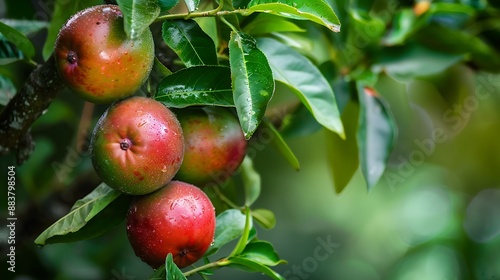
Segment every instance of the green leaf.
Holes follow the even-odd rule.
[[[183,274],[181,270],[179,268],[173,261],[173,254],[169,253],[166,258],[165,264],[166,270],[166,280],[186,280],[186,278]]]
[[[157,57],[155,57],[154,62],[153,69],[162,79],[172,74],[172,71],[169,69],[159,61]]]
[[[12,82],[12,80],[7,77],[3,75],[0,75],[0,105],[4,106],[7,105],[11,98],[15,95],[17,90],[15,86]]]
[[[245,205],[250,206],[257,200],[260,194],[261,186],[261,178],[259,173],[255,170],[253,166],[253,162],[251,158],[246,155],[241,165],[242,173],[242,177],[245,193]]]
[[[291,21],[281,17],[270,14],[261,13],[256,16],[251,22],[244,27],[242,31],[250,35],[260,35],[267,34],[275,32],[305,32],[305,29],[301,28]]]
[[[346,188],[359,166],[359,156],[356,138],[356,134],[358,125],[359,104],[352,101],[347,103],[342,114],[342,119],[346,134],[345,139],[341,139],[339,135],[332,132],[327,133],[327,138],[328,140],[326,150],[328,157],[330,172],[333,178],[335,193],[341,193]]]
[[[340,23],[335,13],[329,4],[322,0],[282,0],[278,1],[268,0],[252,0],[248,5],[249,12],[258,12],[269,13],[288,18],[300,20],[309,20],[325,26],[332,31],[336,32],[340,32]]]
[[[398,81],[409,81],[416,77],[426,76],[439,73],[453,65],[464,59],[464,54],[455,54],[448,52],[441,52],[416,44],[408,44],[403,46],[387,48],[381,51],[375,61],[372,67],[372,72],[379,73],[383,71]]]
[[[75,203],[68,214],[61,218],[49,227],[36,238],[35,243],[39,245],[43,245],[51,243],[68,242],[72,242],[95,237],[107,231],[115,226],[124,219],[130,203],[131,198],[113,189],[102,183],[86,196]]]
[[[12,43],[4,39],[0,41],[0,66],[7,65],[15,62],[18,61],[24,60],[24,54]]]
[[[198,9],[199,4],[200,0],[184,0],[188,9],[189,12],[192,12]]]
[[[233,95],[234,101],[241,126],[246,138],[249,139],[255,131],[264,116],[268,104],[271,99],[274,92],[274,82],[272,72],[266,57],[257,46],[254,38],[242,32],[232,32],[229,44],[229,55],[231,72]]]
[[[235,209],[228,209],[217,216],[216,222],[216,226],[213,245],[209,248],[205,255],[206,257],[215,253],[224,245],[242,235],[245,229],[246,216],[239,210]]]
[[[271,278],[275,280],[285,280],[285,278],[267,266],[251,259],[248,259],[243,257],[235,256],[237,257],[232,257],[227,260],[230,262],[229,267],[242,268],[242,267],[247,269],[243,269],[247,271],[259,272],[263,273]]]
[[[230,106],[234,106],[233,99],[233,95],[231,87],[230,70],[228,67],[220,66],[196,66],[182,69],[164,78],[160,83],[154,98],[169,107],[180,108],[196,105]]]
[[[245,226],[242,234],[237,244],[234,248],[229,257],[233,257],[238,255],[241,254],[246,246],[249,240],[250,232],[253,228],[252,224],[251,213],[251,209],[247,206],[245,206]]]
[[[299,104],[298,108],[291,114],[285,117],[284,121],[280,129],[280,133],[284,138],[288,138],[301,137],[308,136],[324,128],[323,126],[317,122],[317,121],[311,113],[303,104]]]
[[[295,170],[299,170],[300,166],[299,162],[297,158],[291,149],[285,141],[279,132],[270,121],[269,121],[265,119],[262,123],[263,129],[267,129],[272,135],[271,141],[274,146],[285,158],[289,163]]]
[[[154,273],[150,276],[149,276],[148,280],[162,280],[166,279],[167,275],[166,266],[165,264],[161,265],[161,266],[154,270]]]
[[[166,11],[171,9],[177,5],[179,1],[180,0],[158,0],[158,4],[160,7],[162,11]]]
[[[176,52],[179,57],[184,63],[188,67],[196,65],[217,65],[218,63],[215,45],[210,36],[206,34],[194,20],[170,20],[164,22],[162,26],[162,35],[164,40],[169,47]]]
[[[420,16],[416,15],[414,10],[409,8],[401,10],[399,13],[395,14],[391,30],[384,39],[384,45],[394,45],[401,44],[411,37],[411,36],[424,27],[425,28],[433,21],[435,17],[442,17],[444,14],[448,16],[446,20],[448,24],[456,24],[456,22],[460,22],[460,20],[455,20],[449,18],[452,16],[460,16],[461,19],[464,16],[471,18],[476,14],[476,10],[470,6],[462,4],[454,3],[434,2],[432,4],[427,12]]]
[[[15,29],[24,35],[27,36],[33,33],[35,33],[49,26],[49,23],[45,21],[31,20],[9,19],[0,19],[0,23],[1,22]],[[0,40],[2,38],[1,34],[0,36]]]
[[[373,89],[365,87],[358,82],[358,96],[360,103],[359,127],[358,128],[357,137],[361,169],[365,178],[368,190],[370,190],[375,186],[385,170],[386,164],[395,142],[396,134],[396,125],[387,103]]]
[[[247,7],[247,6],[250,1],[251,0],[232,0],[232,4],[234,8],[239,9],[239,8],[243,8]]]
[[[321,74],[320,70],[305,57],[288,46],[276,40],[268,38],[262,38],[257,41],[259,46],[268,58],[276,80],[281,82],[288,86],[298,97],[313,115],[319,123],[328,129],[336,132],[343,137],[344,133],[334,93],[325,77]]]
[[[158,16],[160,12],[160,8],[157,0],[117,0],[118,5],[119,5],[124,17],[124,28],[127,35],[130,39],[134,40],[140,37],[140,36],[153,22]]]
[[[79,11],[91,6],[95,5],[102,4],[102,0],[73,0],[71,1],[54,1],[54,9],[48,30],[47,38],[46,38],[42,52],[44,60],[48,59],[52,53],[54,48],[54,44],[60,29],[63,25],[71,16],[75,14]]]
[[[147,86],[151,93],[153,95],[157,94],[156,90],[158,89],[158,86],[164,78],[172,74],[172,71],[165,66],[157,57],[156,58],[155,56],[152,70],[150,74],[147,82]]]
[[[215,46],[219,46],[219,31],[218,29],[220,25],[218,24],[219,20],[218,18],[214,17],[196,17],[198,18],[194,18],[194,19],[202,30],[209,36],[214,43]]]
[[[114,191],[110,191],[108,195],[103,196],[91,203],[94,205],[92,206],[91,210],[85,218],[85,222],[89,221],[93,218],[123,193],[116,191],[112,190]],[[89,197],[87,196],[86,198],[78,201],[74,204],[70,211],[77,209],[81,207],[85,207],[85,204],[89,202],[95,198],[93,197]],[[109,187],[103,184],[102,188],[107,190],[109,191]]]
[[[477,11],[476,9],[470,6],[462,4],[457,3],[435,2],[430,6],[429,13],[430,15],[434,15],[443,13],[447,13],[462,14],[467,15],[471,17],[475,15]]]
[[[427,46],[438,51],[445,53],[449,56],[459,57],[460,58],[465,57],[483,70],[495,72],[500,72],[500,55],[493,47],[489,45],[478,36],[464,32],[463,30],[456,30],[435,24],[425,26],[416,36],[418,40]],[[432,74],[439,73],[436,71]],[[438,71],[441,72],[445,69]]]
[[[254,209],[256,210],[252,210],[252,215],[253,217],[263,228],[268,229],[273,229],[276,224],[276,218],[273,212],[269,210],[265,209]]]
[[[364,47],[368,44],[377,44],[384,34],[386,30],[385,22],[379,17],[367,11],[359,9],[349,9],[350,21],[349,29],[350,28],[349,36],[351,36],[351,45],[359,47]]]
[[[33,43],[23,34],[12,27],[9,26],[2,22],[0,22],[0,32],[7,40],[15,45],[24,55],[27,60],[31,60],[35,54],[35,49]]]
[[[288,46],[300,53],[305,57],[306,57],[318,67],[325,62],[335,60],[335,63],[340,63],[338,59],[341,54],[343,57],[345,50],[341,50],[340,55],[337,55],[339,51],[332,43],[332,38],[340,36],[340,34],[335,35],[325,31],[324,28],[318,28],[318,26],[310,22],[306,22],[299,25],[304,28],[306,32],[297,32],[273,33],[272,36],[267,36],[275,39]]]
[[[239,257],[254,261],[267,266],[275,266],[280,264],[284,264],[288,263],[284,260],[281,260],[278,255],[275,251],[271,243],[264,241],[256,241],[248,244],[243,251],[238,257]]]
[[[396,45],[401,44],[406,41],[406,39],[410,37],[420,25],[416,25],[417,17],[412,9],[405,9],[394,15],[393,21],[394,21],[390,30],[387,36],[383,38],[384,45]]]

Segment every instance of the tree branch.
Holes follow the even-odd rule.
[[[12,152],[17,151],[16,158],[18,164],[22,164],[31,155],[34,145],[29,130],[32,124],[46,111],[50,104],[60,91],[64,88],[64,84],[57,71],[54,57],[52,55],[46,62],[36,68],[30,75],[27,80],[14,97],[10,101],[0,115],[0,156],[4,156]]]

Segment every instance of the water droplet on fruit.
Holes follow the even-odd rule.
[[[173,210],[177,205],[177,201],[176,201],[172,202],[172,204],[170,206],[170,210]]]
[[[168,169],[166,165],[163,165],[163,167],[161,171],[161,172],[165,173],[169,170]]]

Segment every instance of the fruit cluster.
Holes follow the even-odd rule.
[[[215,228],[215,210],[210,200],[202,189],[213,182],[219,183],[230,177],[242,162],[246,152],[246,141],[236,117],[228,109],[217,107],[194,107],[173,112],[161,103],[150,98],[133,95],[149,77],[154,57],[154,46],[151,33],[148,29],[136,40],[129,40],[124,31],[123,16],[117,5],[99,5],[82,11],[70,18],[60,31],[55,46],[55,57],[60,76],[64,79],[68,87],[87,101],[104,104],[112,103],[96,124],[92,136],[90,146],[92,163],[98,176],[110,187],[134,197],[127,216],[127,232],[130,243],[137,256],[154,268],[163,264],[168,253],[172,253],[174,261],[181,268],[190,265],[202,257],[213,241]]]

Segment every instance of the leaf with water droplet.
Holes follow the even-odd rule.
[[[196,11],[198,8],[200,0],[184,0],[189,11],[190,12]]]
[[[231,85],[230,68],[223,66],[192,66],[178,71],[164,78],[159,84],[154,98],[169,107],[180,108],[197,105],[206,105],[230,107],[234,106],[233,95]]]
[[[139,38],[144,31],[149,30],[149,26],[158,16],[160,12],[160,8],[158,4],[157,0],[116,0],[123,14],[124,18],[124,28],[127,35],[130,39],[134,40],[137,38]]]
[[[179,57],[184,63],[188,67],[196,65],[217,65],[218,63],[215,45],[211,37],[202,30],[195,20],[170,20],[164,22],[162,26],[162,36],[165,42]]]
[[[340,21],[330,5],[326,2],[322,0],[284,0],[277,2],[274,0],[252,0],[248,5],[248,9],[250,13],[257,12],[269,13],[272,14],[287,18],[302,20],[309,20],[327,27],[332,31],[336,32],[340,32]]]
[[[234,101],[241,126],[246,138],[249,139],[254,133],[264,116],[267,106],[273,95],[275,86],[272,72],[267,59],[263,52],[257,47],[255,39],[249,35],[242,32],[232,32],[229,44],[229,56],[231,72],[233,96]]]

